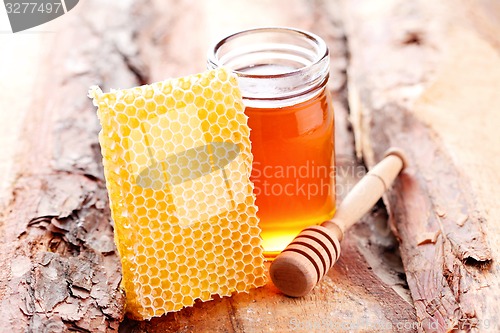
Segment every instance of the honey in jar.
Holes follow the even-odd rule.
[[[320,223],[332,217],[335,210],[334,118],[329,95],[326,88],[329,70],[329,56],[327,47],[323,40],[312,33],[288,28],[258,28],[235,33],[218,42],[209,55],[209,68],[228,67],[237,74],[251,133],[252,151],[254,157],[251,178],[253,182],[264,248],[266,257],[271,260],[284,249],[303,228]]]

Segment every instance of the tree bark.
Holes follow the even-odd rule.
[[[86,96],[89,85],[98,84],[105,90],[128,87],[203,70],[207,46],[221,34],[257,25],[287,25],[313,31],[326,39],[332,53],[331,89],[334,97],[336,113],[339,198],[365,173],[364,166],[355,158],[353,138],[347,119],[346,84],[347,48],[336,2],[288,0],[241,3],[227,0],[209,2],[152,0],[141,2],[84,0],[63,18],[54,21],[50,28],[57,33],[42,35],[43,66],[32,86],[33,93],[22,131],[22,149],[15,164],[17,175],[0,227],[0,301],[2,308],[0,327],[10,332],[31,332],[79,330],[85,332],[116,331],[123,317],[124,296],[118,287],[121,277],[119,260],[115,251],[97,136],[99,126],[94,108]],[[415,331],[402,325],[414,323],[415,315],[394,239],[387,228],[385,210],[379,207],[346,234],[340,261],[313,293],[302,299],[291,299],[280,294],[271,284],[251,292],[205,303],[149,321],[139,322],[126,319],[121,325],[120,331],[147,332],[181,331],[250,332],[266,330],[307,332],[349,329],[364,332]]]
[[[500,210],[492,198],[499,198],[498,181],[500,168],[498,127],[500,123],[498,89],[500,82],[499,16],[498,5],[491,1],[474,2],[434,1],[343,1],[343,14],[350,53],[349,66],[349,105],[358,147],[368,165],[373,165],[389,146],[399,146],[407,150],[410,166],[386,197],[394,230],[400,241],[401,254],[418,317],[423,329],[430,332],[456,329],[476,331],[498,331],[500,306],[499,266],[494,264],[500,257],[498,238]]]
[[[123,316],[124,295],[120,292],[121,268],[115,252],[112,229],[97,137],[99,127],[95,112],[86,96],[89,85],[98,82],[108,87],[137,85],[140,81],[131,69],[135,52],[133,40],[137,26],[130,23],[134,15],[130,2],[106,3],[106,9],[116,15],[112,27],[108,24],[100,1],[84,1],[63,19],[51,26],[57,33],[41,36],[45,58],[39,63],[43,64],[32,87],[33,95],[21,133],[22,149],[18,157],[17,178],[13,186],[12,196],[2,219],[0,257],[0,300],[2,312],[0,327],[8,332],[53,332],[76,330],[85,332],[116,331]]]

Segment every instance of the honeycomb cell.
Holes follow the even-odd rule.
[[[140,291],[145,295],[147,295],[151,294],[151,289],[152,289],[150,285],[149,286],[148,282],[144,282],[143,286]]]
[[[247,225],[242,225],[239,230],[240,230],[241,233],[246,234],[249,232],[250,227]]]
[[[138,272],[141,276],[141,277],[147,274],[147,269],[149,268],[145,265],[141,264],[142,265],[138,265]]]
[[[244,291],[246,288],[246,283],[242,281],[241,281],[237,283],[235,288],[237,292],[238,291]]]
[[[234,246],[232,247],[235,252],[236,250],[236,252],[241,250],[242,246],[243,246],[242,243],[237,243],[239,244],[234,244]],[[234,233],[233,236],[234,238]]]
[[[235,267],[236,273],[241,271],[244,270],[245,265],[243,263],[241,259],[243,258],[241,256],[239,259],[235,259]]]
[[[177,271],[178,271],[179,274],[186,274],[189,268],[186,266],[183,266],[179,267]]]
[[[157,277],[156,277],[152,279],[151,278],[150,283],[151,287],[155,288],[160,286],[161,282],[159,278]]]
[[[184,238],[184,242],[183,244],[187,249],[186,251],[188,255],[193,251],[195,250],[187,247],[191,247],[192,246],[194,242],[192,238],[189,235],[188,238]]]
[[[234,261],[235,259],[238,262],[242,260],[244,256],[244,253],[240,251],[238,251],[233,254]]]
[[[233,279],[229,279],[228,282],[228,288],[234,290],[236,287],[237,282]]]
[[[146,255],[148,258],[147,264],[151,264],[151,265],[155,264],[155,261],[151,260],[151,257],[156,257],[156,252],[154,248],[150,247],[148,247],[145,251]]]
[[[224,248],[224,257],[226,258],[226,262],[229,262],[233,256],[234,252],[233,249],[229,248]]]
[[[185,266],[185,264],[187,260],[185,256],[180,252],[176,252],[178,253],[176,259],[176,261],[175,261],[178,265],[180,267]]]
[[[153,245],[154,241],[155,240],[149,237],[145,237],[142,242],[146,247],[151,247]]]
[[[184,286],[189,286],[189,283],[190,277],[186,275],[182,275],[179,280],[180,284]],[[181,291],[182,293],[182,290]]]
[[[143,289],[144,290],[146,288],[150,288],[149,285],[149,277],[147,275],[143,275],[139,278],[139,282],[144,286]]]
[[[236,272],[235,269],[231,268],[226,271],[226,276],[231,279],[235,276]]]
[[[194,288],[193,290],[192,288],[191,294],[194,299],[197,299],[201,297],[201,294],[202,292],[200,288]]]
[[[172,298],[172,301],[176,304],[180,305],[182,304],[181,302],[183,297],[181,293],[177,293],[179,294],[175,294]]]
[[[148,274],[150,276],[158,276],[159,270],[157,267],[149,267]]]
[[[217,267],[215,263],[211,262],[207,264],[206,269],[207,270],[205,270],[207,274],[215,271],[216,267]]]
[[[158,309],[162,309],[162,308],[164,304],[164,300],[162,298],[156,297],[153,302],[153,304],[154,308]]]
[[[242,233],[241,239],[243,240],[242,243],[245,244],[249,244],[252,238],[249,234]]]
[[[245,245],[243,246],[241,251],[245,254],[247,254],[251,253],[252,249],[252,246],[250,245]]]
[[[216,253],[211,252],[206,254],[205,258],[207,262],[213,262],[215,261],[217,257]]]
[[[195,240],[200,240],[202,238],[203,234],[203,232],[202,231],[198,229],[199,230],[194,230],[191,236],[192,239]]]
[[[197,264],[198,269],[202,270],[203,273],[203,271],[207,266],[207,262],[204,260],[203,259],[201,260],[198,259]]]
[[[191,287],[188,285],[184,285],[181,289],[181,293],[185,295],[189,295],[191,291]]]
[[[243,257],[243,261],[246,265],[250,265],[252,263],[253,259],[253,255],[249,254],[248,254]]]
[[[215,256],[220,256],[224,254],[224,249],[222,245],[219,245],[214,248],[214,252]]]
[[[177,256],[174,252],[168,252],[167,255],[167,261],[171,263],[174,262]]]
[[[196,265],[197,261],[195,257],[194,257],[196,253],[194,249],[192,248],[188,248],[187,250],[186,248],[185,254],[187,258],[187,264],[189,267],[193,267]]]
[[[97,87],[91,88],[89,94],[97,107],[102,129],[99,135],[106,181],[115,228],[115,240],[123,268],[123,278],[121,284],[127,295],[127,315],[136,319],[146,319],[193,305],[196,299],[207,301],[212,299],[212,295],[229,296],[236,291],[245,291],[266,284],[264,261],[252,184],[249,179],[252,161],[247,120],[235,77],[224,68],[188,77],[169,80],[144,86],[104,93]]]
[[[221,233],[221,235],[223,238],[224,239],[229,239],[229,238],[231,234],[231,230],[229,229],[223,229]]]
[[[165,269],[166,271],[167,266],[167,262],[168,261],[164,260],[165,254],[159,251],[158,254],[158,255],[160,259],[158,261],[158,265],[157,263],[159,270],[160,268],[160,275]]]
[[[217,283],[213,283],[209,286],[209,290],[211,294],[215,294],[218,293],[218,292],[220,288],[219,289],[219,284]]]
[[[189,285],[190,287],[195,289],[196,287],[197,289],[200,284],[200,280],[196,277],[197,276],[191,275],[191,277],[189,281]]]
[[[146,263],[147,257],[144,255],[140,255],[136,256],[136,262],[138,265],[142,265]]]

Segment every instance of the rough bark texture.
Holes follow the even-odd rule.
[[[114,248],[97,141],[98,126],[93,108],[84,96],[89,85],[98,83],[106,88],[123,87],[202,70],[208,42],[218,34],[253,25],[291,25],[311,30],[325,37],[333,53],[331,86],[336,100],[339,183],[342,194],[362,175],[353,153],[344,100],[346,80],[347,50],[339,15],[341,11],[349,42],[349,84],[351,115],[366,162],[372,165],[389,145],[396,144],[407,148],[412,166],[387,197],[419,319],[425,329],[437,323],[439,331],[455,328],[497,329],[498,268],[491,260],[498,258],[498,208],[495,202],[499,154],[495,130],[498,120],[494,87],[498,87],[498,4],[485,0],[474,3],[378,1],[343,2],[340,8],[335,2],[319,1],[249,2],[219,1],[201,5],[192,1],[149,1],[133,6],[131,1],[110,2],[85,1],[67,19],[54,26],[55,35],[43,37],[45,60],[35,83],[23,133],[24,143],[10,202],[2,216],[0,270],[1,328],[10,331],[116,330],[123,313],[123,298],[118,288],[120,269]],[[388,235],[383,212],[376,210],[348,233],[340,262],[313,293],[300,301],[281,296],[271,285],[248,294],[206,303],[148,322],[124,321],[122,331],[262,331],[269,328],[278,331],[323,331],[349,325],[352,330],[369,332],[406,329],[412,332],[414,314],[394,249],[396,243]]]
[[[33,97],[27,112],[22,132],[22,150],[18,159],[18,175],[13,188],[11,199],[2,217],[0,257],[0,305],[2,312],[0,327],[7,332],[56,332],[70,329],[85,332],[116,331],[123,316],[124,298],[118,287],[121,278],[120,265],[115,252],[107,198],[96,137],[99,127],[93,108],[85,96],[89,85],[98,82],[107,87],[112,86],[134,85],[139,82],[130,70],[130,61],[128,52],[132,52],[134,27],[129,22],[132,15],[130,2],[107,3],[106,8],[117,16],[111,26],[101,16],[105,15],[99,1],[86,1],[77,7],[71,20],[62,20],[52,28],[58,33],[42,36],[45,57],[32,89]]]
[[[498,185],[499,149],[498,126],[500,122],[498,89],[500,85],[499,8],[493,1],[471,2],[439,1],[385,1],[343,1],[343,14],[350,52],[349,75],[349,106],[359,149],[368,165],[373,165],[390,145],[400,146],[408,152],[410,166],[386,197],[391,213],[394,230],[399,239],[402,257],[419,322],[426,331],[446,331],[454,329],[477,331],[499,331],[500,272],[494,261],[499,260],[498,229],[498,205],[491,200],[499,195]]]

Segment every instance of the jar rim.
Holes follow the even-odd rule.
[[[237,32],[224,37],[209,50],[207,65],[208,69],[214,69],[225,66],[235,74],[246,106],[265,108],[293,105],[309,99],[321,92],[326,86],[329,76],[329,50],[324,40],[315,34],[300,29],[285,27],[258,27]]]
[[[297,75],[310,69],[321,62],[327,57],[329,56],[329,50],[324,40],[316,34],[300,29],[288,27],[272,26],[266,27],[259,27],[242,30],[225,36],[209,48],[208,57],[208,64],[210,68],[214,68],[223,67],[224,65],[217,56],[218,50],[225,44],[239,37],[255,33],[270,32],[275,32],[292,33],[306,38],[316,44],[318,48],[317,57],[315,60],[308,64],[299,68],[281,73],[273,73],[267,74],[257,73],[249,73],[234,69],[230,69],[239,77],[244,78],[266,78],[270,79],[277,78],[282,78]]]

